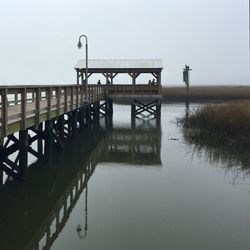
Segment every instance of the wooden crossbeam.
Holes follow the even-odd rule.
[[[14,171],[8,167],[7,168],[6,164],[2,163],[0,163],[0,169],[4,171],[7,175],[13,177],[15,179],[21,180],[20,176]]]
[[[142,114],[144,112],[146,112],[150,114],[151,115],[156,116],[156,107],[154,110],[154,106],[155,108],[157,104],[157,101],[153,101],[147,104],[145,104],[139,101],[135,100],[134,102],[136,107],[135,112],[135,114],[136,116]]]

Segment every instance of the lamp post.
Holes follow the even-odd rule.
[[[85,67],[86,65],[85,78],[85,85],[88,85],[88,40],[86,35],[81,35],[79,38],[78,44],[77,45],[80,50],[82,46],[81,39],[83,36],[86,40],[86,46],[85,44],[86,50],[86,56],[85,54],[86,58],[86,63]]]

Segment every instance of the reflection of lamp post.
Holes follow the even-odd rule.
[[[84,233],[82,228],[83,227],[79,224],[76,229],[78,235],[80,239],[86,238],[87,237],[88,225],[88,182],[86,183],[85,200],[85,218]]]
[[[85,80],[85,85],[88,85],[88,40],[86,35],[81,35],[79,38],[79,40],[77,45],[80,50],[82,46],[81,39],[83,37],[85,37],[86,41],[86,63],[85,67],[86,65]]]

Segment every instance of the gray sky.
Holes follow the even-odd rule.
[[[75,83],[75,76],[74,67],[79,58],[85,58],[84,49],[78,50],[76,46],[80,34],[87,34],[89,41],[89,58],[98,59],[148,59],[159,58],[163,60],[164,68],[162,79],[163,84],[182,84],[182,69],[185,64],[189,64],[193,70],[191,74],[191,83],[196,84],[250,84],[249,53],[248,0],[108,0],[0,0],[0,85],[9,84],[34,84]]]

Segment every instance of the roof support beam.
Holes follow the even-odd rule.
[[[109,85],[109,84],[113,85],[113,80],[115,76],[117,76],[118,73],[112,73],[104,72],[106,73],[102,73],[106,79],[106,84]]]
[[[151,73],[156,79],[156,81],[157,85],[161,85],[161,72],[157,72],[159,73]]]
[[[132,85],[135,85],[136,83],[136,78],[142,73],[136,72],[131,72],[133,73],[128,73],[132,78]]]

